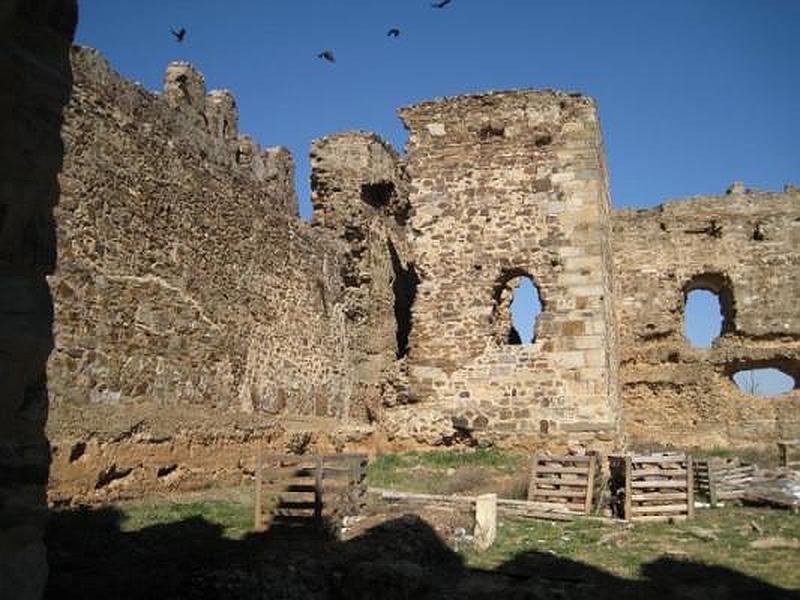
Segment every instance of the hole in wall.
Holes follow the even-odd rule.
[[[412,308],[416,295],[418,285],[420,281],[413,263],[409,263],[404,267],[397,251],[392,242],[387,242],[393,269],[393,278],[392,287],[394,295],[394,309],[396,324],[396,357],[399,359],[407,356],[409,349],[409,340],[412,328]]]
[[[535,146],[540,147],[549,146],[552,142],[552,137],[548,134],[544,134],[546,135],[541,135],[536,138],[534,142]]]
[[[509,345],[528,345],[535,342],[537,320],[543,309],[543,305],[538,288],[530,275],[518,271],[504,274],[495,290],[495,320],[499,327],[498,338]]]
[[[361,199],[367,204],[376,208],[380,208],[389,204],[395,193],[395,187],[393,183],[389,181],[382,181],[374,183],[366,183],[361,185]]]
[[[798,388],[798,383],[793,376],[775,367],[762,367],[738,370],[731,377],[734,382],[742,393],[756,396],[769,397],[781,395]]]
[[[706,348],[711,347],[715,339],[734,330],[734,317],[735,313],[732,288],[729,280],[725,275],[713,273],[698,275],[692,278],[684,288],[684,334],[693,347]]]
[[[505,131],[503,127],[495,127],[491,125],[487,125],[480,129],[478,134],[480,139],[485,140],[495,137],[504,137]]]

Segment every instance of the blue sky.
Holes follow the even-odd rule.
[[[100,49],[120,73],[158,91],[165,65],[172,60],[190,60],[205,74],[209,89],[228,88],[238,97],[241,131],[253,135],[261,145],[286,145],[295,156],[301,217],[310,217],[308,149],[312,138],[347,129],[376,131],[401,150],[407,135],[395,113],[398,107],[433,97],[494,89],[523,88],[557,88],[583,92],[598,99],[608,158],[613,205],[647,207],[673,197],[723,192],[733,180],[742,180],[750,187],[778,190],[789,182],[800,183],[800,0],[455,0],[443,10],[432,9],[428,0],[215,0],[81,0],[77,42]],[[169,27],[188,29],[185,41],[178,45],[169,33]],[[332,65],[315,57],[329,47],[338,60]],[[392,26],[402,30],[397,40],[385,35]]]

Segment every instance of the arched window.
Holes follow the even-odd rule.
[[[692,278],[684,288],[684,334],[695,347],[707,348],[711,346],[714,340],[721,335],[734,330],[734,307],[732,287],[728,278],[720,274],[701,274]]]
[[[537,319],[542,311],[542,304],[537,286],[532,278],[526,274],[511,273],[502,278],[500,283],[495,291],[495,320],[497,328],[496,336],[501,342],[512,345],[525,345],[535,343]]]

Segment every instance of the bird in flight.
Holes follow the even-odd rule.
[[[441,9],[450,4],[452,0],[442,0],[438,2],[436,2],[431,4],[432,7]]]
[[[331,50],[327,49],[317,55],[319,59],[320,58],[332,63],[335,62],[335,58],[333,53]]]
[[[170,30],[172,34],[175,38],[177,42],[181,42],[183,41],[186,34],[186,29],[184,28],[180,28],[180,29],[176,31],[177,30],[171,28]]]
[[[398,37],[400,34],[400,30],[396,28],[392,28],[387,32],[387,36],[392,37]]]

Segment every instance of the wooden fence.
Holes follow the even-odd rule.
[[[563,455],[559,456],[537,455],[533,457],[528,492],[528,500],[544,506],[582,514],[591,514],[599,495],[602,478],[599,472],[598,457],[593,454],[583,456]]]
[[[359,454],[313,455],[263,455],[259,453],[256,459],[255,484],[255,527],[262,530],[269,516],[272,521],[321,524],[323,517],[332,517],[338,514],[356,512],[364,502],[366,491],[367,456]]]
[[[611,471],[611,490],[617,505],[617,511],[624,519],[634,521],[655,521],[688,519],[694,517],[694,498],[693,463],[691,455],[677,454],[656,454],[640,456],[609,456],[609,463]]]
[[[756,465],[744,463],[737,458],[731,459],[713,459],[694,462],[694,473],[695,491],[709,499],[710,507],[715,507],[720,500],[740,499],[746,491],[749,485],[753,480],[756,470]]]

